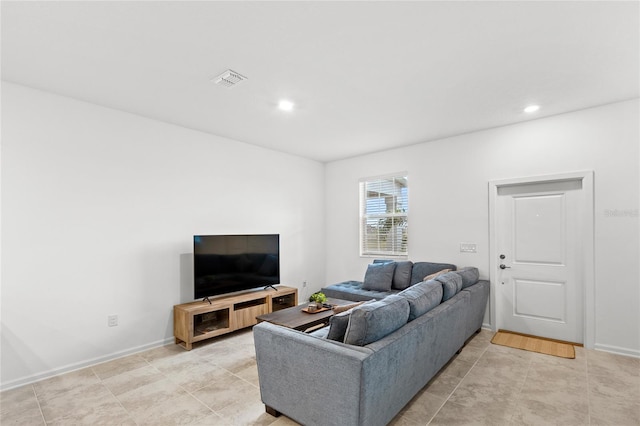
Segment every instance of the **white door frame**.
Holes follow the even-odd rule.
[[[583,267],[582,273],[583,281],[584,324],[583,337],[584,347],[592,349],[595,342],[595,285],[594,230],[594,171],[581,171],[575,172],[541,176],[527,177],[489,181],[489,252],[490,262],[489,266],[491,287],[490,306],[490,320],[494,332],[503,326],[499,322],[497,312],[503,307],[499,305],[501,298],[497,297],[498,292],[497,283],[491,278],[499,276],[499,265],[498,252],[496,207],[499,187],[537,183],[548,183],[572,180],[581,180],[583,196],[580,207],[584,214],[583,221],[583,229],[579,230],[582,234],[583,249],[581,259]]]

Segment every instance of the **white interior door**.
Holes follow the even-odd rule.
[[[499,328],[527,334],[578,343],[582,343],[584,338],[583,312],[584,306],[583,301],[581,235],[582,223],[581,206],[582,184],[581,179],[557,182],[514,185],[499,187],[496,203],[497,245],[497,277],[498,307],[497,318]]]

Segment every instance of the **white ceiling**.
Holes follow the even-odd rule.
[[[210,2],[206,1],[184,2],[1,2],[2,79],[222,136],[321,161],[329,161],[633,98],[639,97],[639,2]],[[209,79],[230,68],[249,78],[233,90],[214,85]],[[284,113],[275,107],[281,97],[297,103],[293,113]],[[532,115],[522,113],[524,105],[539,103],[542,110]]]

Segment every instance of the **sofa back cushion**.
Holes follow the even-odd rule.
[[[336,341],[343,342],[350,318],[351,311],[346,311],[339,314],[332,316],[329,321],[329,330],[326,338],[332,340]]]
[[[465,267],[456,271],[457,274],[461,276],[462,280],[462,289],[466,288],[476,283],[479,279],[479,270],[475,267]]]
[[[455,272],[457,266],[450,264],[441,263],[423,262],[415,262],[412,267],[411,280],[411,286],[422,281],[429,275],[433,274],[444,269],[450,269]]]
[[[409,305],[406,298],[395,295],[390,295],[384,299],[374,302],[364,304],[353,309],[351,313],[347,329],[345,334],[344,343],[359,346],[364,346],[380,339],[390,334],[407,323],[409,312]]]
[[[326,338],[332,340],[343,342],[352,310],[356,307],[366,303],[370,303],[370,301],[363,301],[347,305],[335,306],[333,309],[335,315],[330,318],[329,323],[329,330]]]
[[[443,293],[442,302],[446,301],[457,294],[462,288],[462,279],[460,275],[455,272],[450,272],[439,276],[434,279],[442,284]]]
[[[409,314],[408,321],[412,321],[440,304],[443,297],[443,288],[440,282],[435,281],[424,281],[416,284],[398,293],[398,296],[404,297],[408,301],[410,310]]]
[[[379,291],[389,291],[391,288],[396,264],[392,262],[390,263],[373,263],[368,265],[365,275],[362,287],[364,290]]]
[[[411,285],[411,275],[412,271],[413,263],[412,261],[400,261],[395,263],[396,265],[392,284],[392,288],[399,290],[403,290],[407,288]]]
[[[376,259],[372,262],[375,264],[386,263],[393,263],[396,265],[392,281],[392,288],[398,290],[403,290],[407,288],[411,285],[411,278],[413,265],[413,261],[396,261],[389,259]]]

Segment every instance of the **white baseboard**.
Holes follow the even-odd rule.
[[[78,370],[137,353],[174,343],[175,341],[174,337],[164,339],[154,342],[103,356],[83,361],[47,371],[6,382],[0,383],[0,391],[4,391],[12,389],[66,373]]]
[[[640,351],[632,349],[626,348],[611,345],[597,344],[594,345],[594,349],[597,350],[608,352],[616,354],[628,356],[636,358],[640,358]]]

